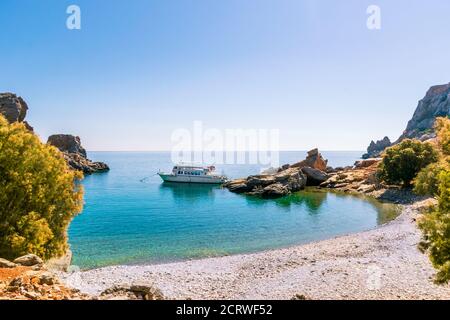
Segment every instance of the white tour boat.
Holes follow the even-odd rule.
[[[157,172],[164,182],[196,183],[211,184],[222,184],[226,182],[227,178],[226,176],[217,174],[214,166],[207,166],[207,167],[187,165],[175,165],[170,173]]]

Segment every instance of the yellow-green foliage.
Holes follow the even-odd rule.
[[[429,165],[421,170],[414,181],[414,191],[419,194],[426,195],[438,195],[439,182],[438,178],[441,172],[448,171],[450,170],[450,118],[437,118],[435,127],[437,135],[437,148],[439,156],[438,161]]]
[[[428,249],[432,263],[438,269],[437,282],[448,282],[450,279],[450,119],[446,118],[440,118],[436,120],[437,143],[440,158],[438,162],[430,165],[421,171],[415,181],[415,191],[432,195],[437,196],[438,200],[438,205],[425,214],[419,224],[424,233],[424,241],[421,245],[424,249]]]
[[[73,217],[82,210],[83,188],[76,182],[83,177],[81,173],[69,170],[61,154],[56,148],[41,143],[38,137],[27,130],[23,124],[18,123],[10,124],[0,114],[0,257],[12,258],[29,253],[34,253],[46,259],[64,254],[67,248],[67,227]]]
[[[434,208],[421,219],[419,226],[423,230],[425,242],[421,244],[424,248],[428,249],[432,263],[438,270],[436,281],[440,283],[444,283],[450,281],[450,171],[445,171],[440,173],[439,178],[439,189],[438,206]]]
[[[423,143],[418,140],[407,139],[398,144],[385,150],[382,161],[380,165],[378,173],[380,178],[385,182],[391,184],[402,185],[406,187],[410,186],[412,181],[421,170],[430,164],[437,161],[438,155],[433,146],[429,143]]]
[[[450,120],[447,116],[446,118],[438,118],[436,122],[436,130],[439,144],[443,154],[446,156],[450,156]]]

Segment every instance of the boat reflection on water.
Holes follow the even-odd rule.
[[[216,191],[223,190],[220,185],[208,184],[195,184],[183,183],[169,182],[165,182],[160,185],[159,189],[162,196],[166,195],[169,191],[174,199],[175,200],[190,200],[190,201],[198,199],[199,200],[205,199],[207,197],[214,198]]]

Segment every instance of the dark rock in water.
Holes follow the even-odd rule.
[[[327,167],[327,160],[325,160],[319,152],[317,148],[309,151],[308,152],[306,159],[302,161],[292,165],[291,167],[298,168],[309,167],[323,171],[326,171]]]
[[[427,136],[432,138],[435,137],[434,130],[434,125],[436,117],[446,117],[450,116],[450,82],[449,84],[433,86],[429,89],[424,98],[420,100],[411,120],[408,123],[406,129],[397,141],[396,143],[408,138],[416,138],[422,140],[426,140],[422,137]]]
[[[234,180],[225,184],[224,187],[228,188],[231,192],[238,193],[244,193],[255,196],[259,196],[263,198],[277,198],[282,197],[293,192],[299,191],[305,187],[307,179],[305,175],[302,173],[300,168],[290,168],[272,175],[263,175],[251,176],[245,179],[240,179]]]
[[[33,128],[24,120],[28,109],[28,106],[24,100],[20,97],[12,93],[0,93],[0,112],[6,119],[9,123],[20,122],[24,123],[28,130],[33,131]]]
[[[392,144],[390,140],[387,136],[381,140],[375,141],[377,142],[372,141],[367,149],[367,153],[362,156],[363,159],[366,159],[379,157],[384,150],[392,145]]]
[[[301,169],[304,174],[305,174],[307,178],[306,183],[307,186],[318,186],[329,178],[328,174],[320,170],[309,167],[305,167]]]
[[[63,134],[59,134],[50,136],[47,143],[54,146],[60,150],[63,154],[66,161],[71,168],[75,170],[79,170],[86,174],[90,174],[100,172],[105,172],[109,170],[109,166],[104,163],[100,162],[94,162],[88,159],[87,160],[86,151],[81,144],[80,138],[72,135]]]

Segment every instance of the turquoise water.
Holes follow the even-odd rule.
[[[303,191],[285,198],[276,200],[264,200],[235,194],[216,186],[180,184],[163,184],[158,176],[152,175],[160,169],[171,170],[170,154],[154,152],[141,153],[117,152],[90,152],[89,158],[104,161],[112,167],[109,173],[87,176],[83,182],[85,190],[85,204],[83,213],[76,217],[69,228],[69,241],[74,255],[73,264],[85,268],[90,268],[118,264],[154,263],[256,251],[289,246],[372,228],[391,219],[395,214],[392,206],[357,197],[314,190]],[[362,152],[323,152],[333,166],[351,165]],[[239,177],[258,173],[260,168],[255,165],[228,165],[217,167],[231,177]],[[305,157],[305,152],[283,152],[280,156],[282,163],[293,163]]]

